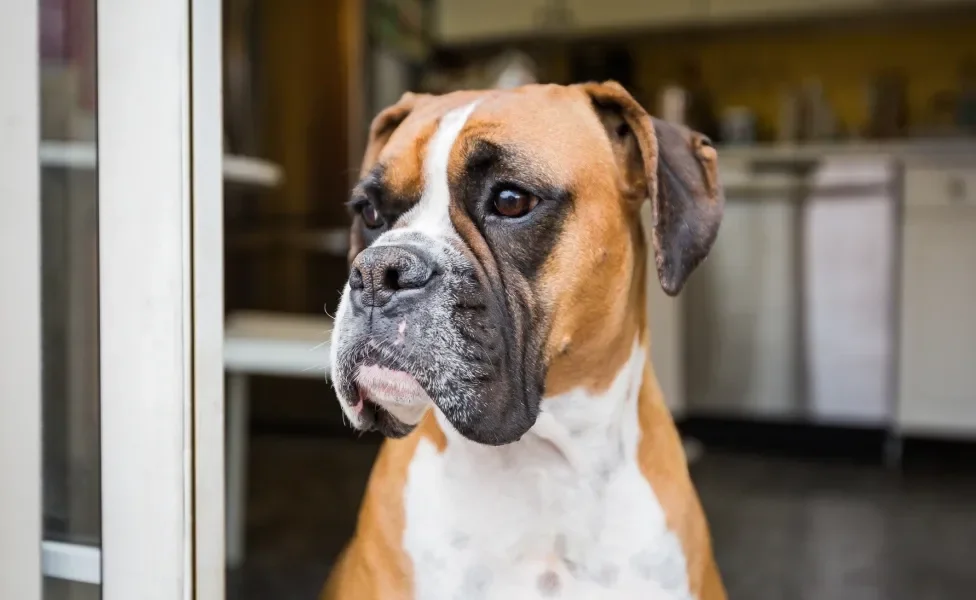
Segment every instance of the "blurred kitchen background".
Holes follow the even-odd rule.
[[[347,273],[345,198],[355,180],[370,118],[404,92],[617,79],[652,113],[702,131],[715,140],[728,204],[718,243],[678,300],[666,298],[652,279],[651,316],[656,369],[687,440],[693,473],[711,521],[719,562],[732,598],[969,599],[976,580],[976,290],[976,2],[965,0],[224,0],[225,208],[226,244],[229,598],[314,598],[351,530],[378,439],[347,430],[326,379],[329,322]],[[82,348],[96,343],[92,218],[94,210],[93,0],[42,0],[45,298],[46,345]],[[45,368],[64,375],[45,379],[45,425],[66,435],[45,437],[47,525],[77,521],[81,513],[97,531],[97,501],[86,503],[85,489],[97,490],[98,472],[76,469],[97,442],[97,351],[45,355]]]

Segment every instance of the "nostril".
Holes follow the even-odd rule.
[[[393,291],[401,289],[400,280],[400,273],[398,269],[393,267],[388,267],[385,271],[383,281],[385,289]]]
[[[430,265],[414,258],[396,270],[392,277],[385,279],[389,289],[394,290],[421,289],[425,287],[431,279],[433,275],[433,271]]]
[[[358,290],[362,290],[364,287],[364,282],[362,273],[359,268],[355,266],[351,269],[348,282],[351,289]]]

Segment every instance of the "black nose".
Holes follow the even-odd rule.
[[[420,248],[401,246],[379,246],[365,249],[354,259],[349,279],[350,288],[357,292],[362,305],[370,307],[382,307],[388,304],[401,292],[412,290],[422,290],[429,284],[434,275],[433,259]]]

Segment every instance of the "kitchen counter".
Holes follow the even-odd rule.
[[[735,163],[752,162],[801,162],[816,161],[833,158],[868,157],[894,159],[909,162],[951,161],[971,159],[976,160],[976,137],[925,138],[891,141],[880,141],[862,140],[847,142],[833,142],[802,144],[776,143],[748,145],[718,145],[719,163],[731,161]]]

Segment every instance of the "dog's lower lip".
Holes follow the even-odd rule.
[[[391,368],[375,364],[367,364],[357,368],[355,378],[356,385],[364,397],[377,401],[392,401],[398,404],[401,399],[410,400],[428,396],[426,392],[414,375],[404,370]]]

